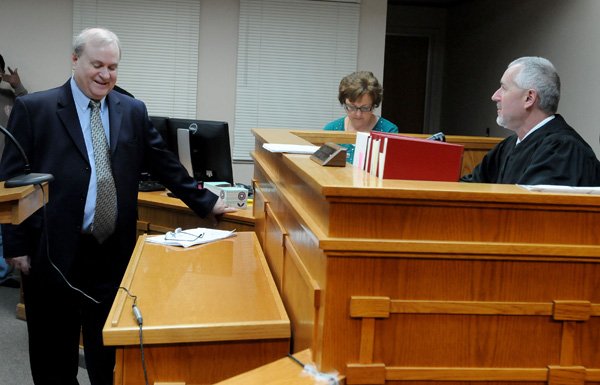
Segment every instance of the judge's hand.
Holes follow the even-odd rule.
[[[10,84],[12,88],[17,88],[21,83],[20,77],[18,73],[18,69],[16,67],[14,70],[10,67],[8,67],[9,74],[4,74],[4,76],[2,76],[2,80],[4,80]]]
[[[29,274],[30,266],[30,257],[26,255],[24,256],[20,256],[12,258],[6,258],[7,263],[14,267],[14,268],[18,268],[23,274],[27,275]]]

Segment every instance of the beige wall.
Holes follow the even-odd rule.
[[[37,0],[0,0],[0,52],[3,56],[8,66],[17,67],[22,80],[25,86],[30,92],[42,90],[60,85],[71,75],[70,57],[72,34],[72,0],[55,0],[51,1]]]
[[[600,85],[600,78],[597,74],[600,63],[600,51],[597,43],[600,39],[600,29],[597,24],[600,19],[600,1],[594,0],[478,0],[451,10],[448,15],[448,30],[446,63],[443,121],[448,132],[465,134],[482,135],[489,126],[492,136],[505,136],[510,133],[495,124],[496,111],[495,104],[489,99],[499,84],[499,80],[507,65],[512,59],[522,56],[544,56],[554,63],[561,77],[562,91],[559,112],[587,141],[600,154],[599,136],[600,130],[596,110],[599,103],[597,96]]]
[[[448,10],[444,18],[438,10],[432,12],[433,18],[428,20],[427,13],[420,10],[417,18],[408,9],[402,10],[408,15],[392,15],[391,27],[401,28],[403,22],[412,28],[420,28],[414,21],[420,19],[432,29],[444,22],[446,49],[441,72],[436,74],[443,83],[443,97],[439,97],[441,105],[433,109],[433,122],[439,121],[439,127],[447,133],[483,135],[488,126],[492,136],[506,136],[507,132],[495,124],[495,107],[490,98],[507,63],[514,58],[523,55],[539,55],[547,57],[554,62],[562,78],[562,95],[559,111],[576,130],[600,153],[598,137],[600,128],[595,115],[596,95],[600,85],[600,77],[595,76],[600,64],[600,51],[595,46],[600,37],[597,21],[600,17],[600,0],[477,0]],[[0,50],[11,67],[18,67],[25,85],[31,92],[61,85],[70,74],[69,54],[71,46],[72,0],[0,0]],[[198,118],[225,119],[234,127],[235,77],[239,7],[239,0],[201,0],[201,16],[199,56]],[[382,79],[387,9],[387,0],[362,0],[357,69],[369,69]],[[253,165],[235,164],[234,171],[236,181],[250,183]]]
[[[25,86],[31,91],[41,90],[57,86],[63,83],[70,74],[70,66],[69,57],[71,49],[72,31],[72,0],[0,0],[0,50],[11,67],[18,67]],[[225,120],[229,122],[231,131],[234,124],[236,71],[239,5],[239,0],[199,0],[201,4],[200,37],[199,46],[198,103],[197,118]],[[363,0],[359,38],[359,55],[357,67],[370,69],[382,78],[385,38],[386,14],[387,0]],[[237,182],[250,183],[253,171],[253,164],[234,164],[234,178]],[[168,77],[168,68],[164,73]]]

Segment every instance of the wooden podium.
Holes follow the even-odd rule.
[[[321,371],[337,371],[346,377],[345,384],[464,384],[476,382],[522,384],[581,384],[600,381],[600,196],[568,194],[533,193],[517,186],[393,180],[382,180],[349,166],[344,168],[322,167],[304,155],[270,153],[262,148],[264,142],[310,144],[295,133],[256,128],[254,212],[256,231],[292,322],[294,352],[311,349],[313,361]]]
[[[45,191],[39,185],[33,186],[27,186],[8,188],[4,188],[4,182],[0,182],[0,223],[5,224],[19,224],[48,202],[48,192],[47,183],[42,184]],[[23,301],[22,287],[21,289],[21,297],[19,302],[16,307],[16,317],[23,320],[25,319],[25,309]]]
[[[147,237],[140,237],[121,285],[137,297],[137,305],[143,315],[143,338],[145,359],[150,384],[209,384],[234,376],[280,358],[289,351],[290,337],[290,323],[255,235],[251,232],[240,232],[231,238],[186,249],[144,242]],[[139,330],[132,313],[132,299],[121,289],[117,295],[103,330],[104,344],[117,346],[114,385],[131,385],[144,383]]]
[[[40,186],[28,186],[9,188],[4,188],[4,182],[0,182],[0,223],[5,224],[19,224],[40,208],[48,201],[48,191],[44,193]],[[47,184],[44,184],[44,187],[47,191]]]

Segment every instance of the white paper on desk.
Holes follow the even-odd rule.
[[[518,186],[528,190],[537,192],[560,193],[585,194],[600,195],[600,187],[586,187],[572,186],[550,185],[518,185]]]
[[[271,143],[264,143],[262,147],[271,152],[278,153],[308,154],[312,154],[320,148],[318,146],[310,145],[283,144]]]
[[[150,236],[146,238],[147,242],[173,246],[178,246],[186,248],[192,246],[212,242],[230,237],[234,235],[235,230],[228,231],[205,228],[198,228],[182,230],[179,228],[164,235]]]

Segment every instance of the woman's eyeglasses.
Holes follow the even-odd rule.
[[[348,112],[355,112],[360,111],[363,113],[372,112],[374,108],[374,106],[356,106],[349,104],[344,104],[344,109]]]

